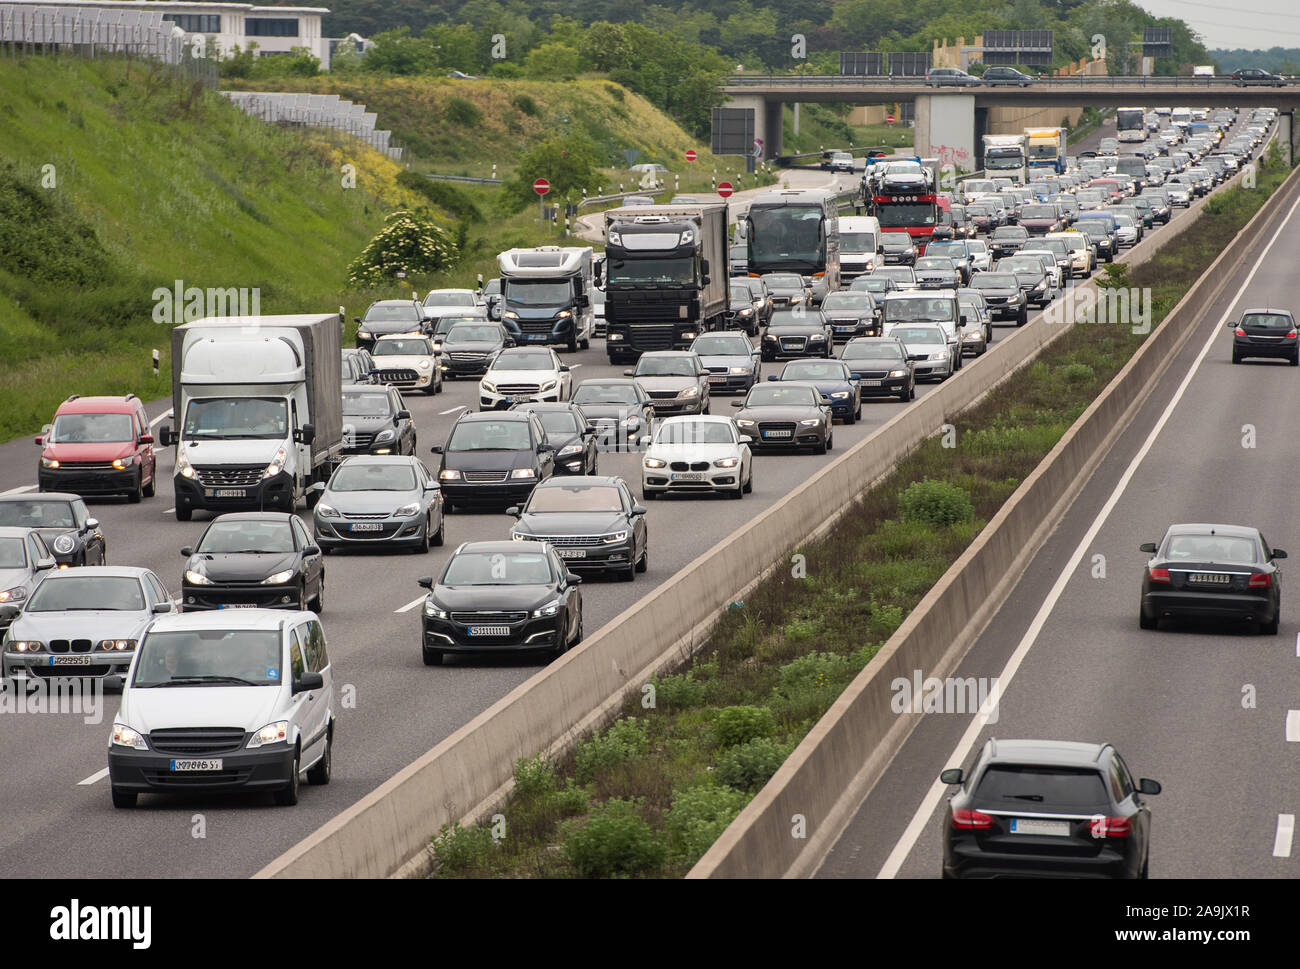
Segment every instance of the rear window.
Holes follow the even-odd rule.
[[[999,805],[1014,808],[1018,806],[1030,811],[1033,805],[1045,806],[1095,808],[1108,805],[1109,798],[1102,776],[1098,770],[999,764],[990,766],[980,779],[975,795],[983,806],[993,807]]]
[[[1277,314],[1267,314],[1252,313],[1243,315],[1242,326],[1262,327],[1289,330],[1295,325],[1289,316]]]

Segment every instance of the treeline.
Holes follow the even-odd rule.
[[[1267,50],[1219,49],[1208,51],[1212,61],[1218,65],[1220,73],[1228,73],[1243,68],[1257,68],[1288,75],[1300,73],[1300,48],[1273,47]]]

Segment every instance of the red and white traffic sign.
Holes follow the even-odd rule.
[[[548,180],[544,178],[537,178],[533,184],[533,189],[539,196],[543,196],[549,192],[550,188],[550,184]]]
[[[894,124],[896,120],[894,114],[890,114],[886,116],[886,123],[890,125]]]
[[[718,184],[716,191],[719,196],[726,198],[732,194],[734,189],[731,183],[725,181]]]
[[[685,153],[685,160],[688,162],[694,162],[697,158],[697,154],[695,150],[688,149]]]

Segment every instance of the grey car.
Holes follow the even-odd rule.
[[[624,375],[635,379],[649,397],[657,417],[685,414],[709,414],[709,380],[698,356],[693,351],[651,351],[641,355],[634,370],[625,370]]]
[[[43,575],[10,628],[3,649],[3,671],[6,681],[31,682],[53,677],[102,678],[126,674],[144,630],[157,614],[176,611],[171,597],[158,575],[143,567],[97,566],[49,571]]]
[[[804,278],[796,273],[780,272],[770,273],[760,277],[767,287],[772,303],[773,311],[787,309],[798,306],[810,306],[812,302],[812,293]]]
[[[0,629],[7,628],[36,584],[45,572],[55,567],[55,559],[38,532],[30,528],[11,526],[0,526]]]
[[[107,565],[106,542],[98,520],[90,516],[84,500],[79,495],[57,492],[46,492],[38,494],[0,495],[0,525],[36,529],[60,566]]]
[[[436,480],[418,458],[411,456],[355,456],[342,461],[320,493],[320,498],[313,511],[313,527],[316,544],[327,554],[339,548],[403,547],[426,554],[429,547],[442,545],[444,537],[443,498]]]
[[[698,356],[707,374],[711,393],[745,393],[759,380],[761,369],[761,351],[743,335],[738,333],[706,333],[696,337],[690,350]]]

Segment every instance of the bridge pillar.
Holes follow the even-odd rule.
[[[922,157],[937,157],[941,166],[953,166],[959,173],[975,171],[976,164],[975,111],[975,96],[970,94],[918,94],[915,99],[915,112],[914,143],[916,154]]]
[[[762,142],[764,159],[774,159],[782,152],[782,122],[783,102],[770,100],[761,95],[733,95],[725,107],[752,110],[754,114],[754,138]]]
[[[765,119],[764,128],[766,132],[763,143],[763,157],[769,160],[775,158],[783,153],[783,114],[784,102],[770,100],[765,102]]]

